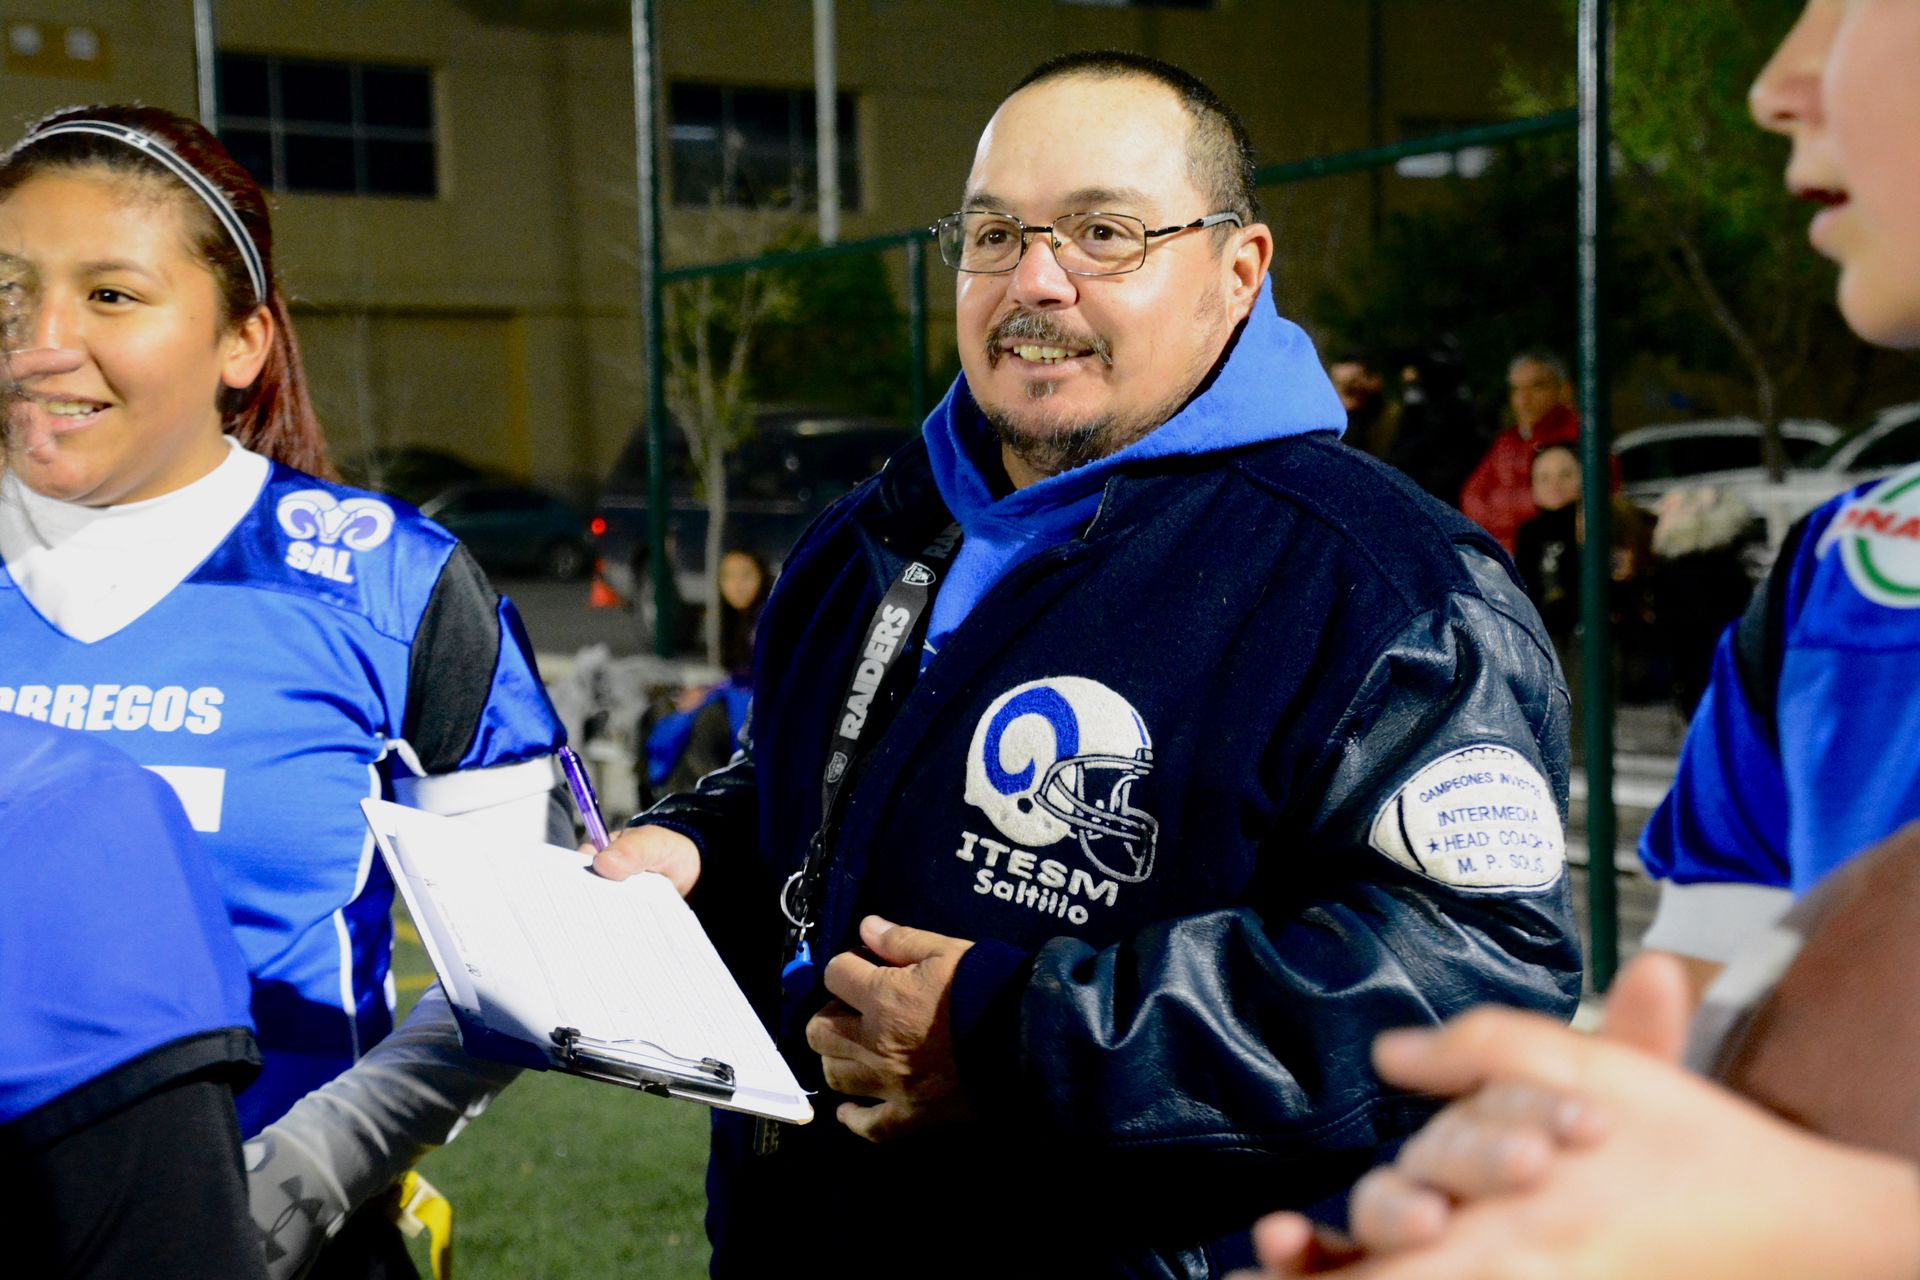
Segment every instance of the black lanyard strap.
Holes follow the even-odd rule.
[[[788,878],[780,891],[780,908],[789,924],[788,955],[796,953],[816,923],[813,916],[827,868],[827,846],[848,779],[853,774],[861,741],[873,742],[874,703],[892,675],[909,661],[917,670],[921,637],[936,591],[959,546],[962,530],[957,522],[944,529],[915,560],[908,563],[885,592],[868,625],[843,697],[837,707],[834,733],[823,772],[821,818],[803,865]]]

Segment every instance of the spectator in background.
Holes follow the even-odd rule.
[[[1566,445],[1550,445],[1533,456],[1530,495],[1538,513],[1518,528],[1515,558],[1532,600],[1569,671],[1573,670],[1571,643],[1580,620],[1579,509],[1581,470],[1577,455]]]
[[[772,587],[772,574],[759,555],[741,548],[727,551],[720,561],[718,580],[721,610],[719,659],[727,675],[717,683],[685,688],[676,696],[673,709],[660,717],[645,734],[648,787],[657,795],[690,789],[699,778],[727,763],[733,753],[750,704],[753,645],[759,618]]]
[[[1440,344],[1409,359],[1402,373],[1402,399],[1394,435],[1384,460],[1408,476],[1425,491],[1448,505],[1457,505],[1462,486],[1480,454],[1483,442],[1479,419],[1467,387],[1459,354],[1450,344]]]
[[[1510,553],[1515,552],[1518,529],[1537,513],[1531,490],[1531,468],[1534,454],[1548,445],[1573,443],[1578,438],[1579,420],[1571,405],[1572,389],[1565,364],[1555,354],[1534,349],[1516,356],[1509,366],[1508,385],[1514,424],[1499,434],[1468,477],[1460,493],[1460,510],[1494,535]]]
[[[1670,673],[1672,696],[1682,717],[1691,718],[1708,685],[1716,646],[1727,626],[1743,612],[1755,589],[1747,558],[1764,537],[1753,511],[1731,494],[1707,485],[1674,490],[1663,497],[1655,509],[1649,594],[1654,627]]]
[[[1347,416],[1347,428],[1343,437],[1346,443],[1375,457],[1385,459],[1391,445],[1395,424],[1385,396],[1384,379],[1375,362],[1363,353],[1350,351],[1337,356],[1328,366],[1328,374]]]
[[[1530,475],[1530,496],[1539,513],[1520,527],[1516,537],[1515,559],[1535,608],[1539,611],[1564,669],[1575,709],[1571,737],[1576,758],[1581,755],[1581,666],[1578,649],[1578,631],[1581,621],[1581,546],[1585,533],[1580,501],[1582,470],[1577,452],[1567,444],[1552,444],[1535,453]],[[1644,517],[1625,499],[1613,500],[1610,613],[1618,655],[1640,652],[1644,616],[1640,590],[1649,557]]]

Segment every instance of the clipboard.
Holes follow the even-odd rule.
[[[460,1025],[463,1046],[475,1055],[800,1124],[812,1119],[811,1103],[689,908],[662,876],[642,875],[619,883],[598,878],[578,851],[505,839],[485,827],[370,798],[361,802],[374,840],[408,908]]]

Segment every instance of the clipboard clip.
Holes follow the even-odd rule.
[[[736,1089],[736,1075],[732,1065],[712,1057],[692,1058],[676,1054],[650,1041],[609,1042],[589,1039],[574,1027],[557,1027],[549,1034],[561,1064],[581,1074],[593,1076],[662,1096],[689,1094],[706,1099],[731,1100]],[[673,1064],[656,1066],[604,1051],[622,1043],[644,1044],[648,1056],[662,1058]]]

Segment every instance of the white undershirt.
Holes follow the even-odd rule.
[[[33,492],[10,472],[0,473],[0,557],[20,590],[39,613],[67,636],[87,644],[108,637],[133,623],[180,585],[226,538],[257,499],[270,474],[271,464],[227,437],[230,453],[212,472],[187,486],[150,500],[98,508],[51,499]],[[554,786],[555,762],[551,756],[434,777],[408,778],[405,772],[419,768],[404,743],[397,743],[408,769],[396,769],[395,788],[404,803],[451,816],[467,816],[535,843],[548,835],[548,792]]]
[[[154,499],[105,507],[91,507],[49,498],[31,491],[10,471],[0,476],[0,554],[12,579],[37,611],[63,633],[86,644],[98,641],[131,625],[175,589],[218,547],[257,499],[270,473],[270,464],[228,436],[229,454],[209,475]]]

